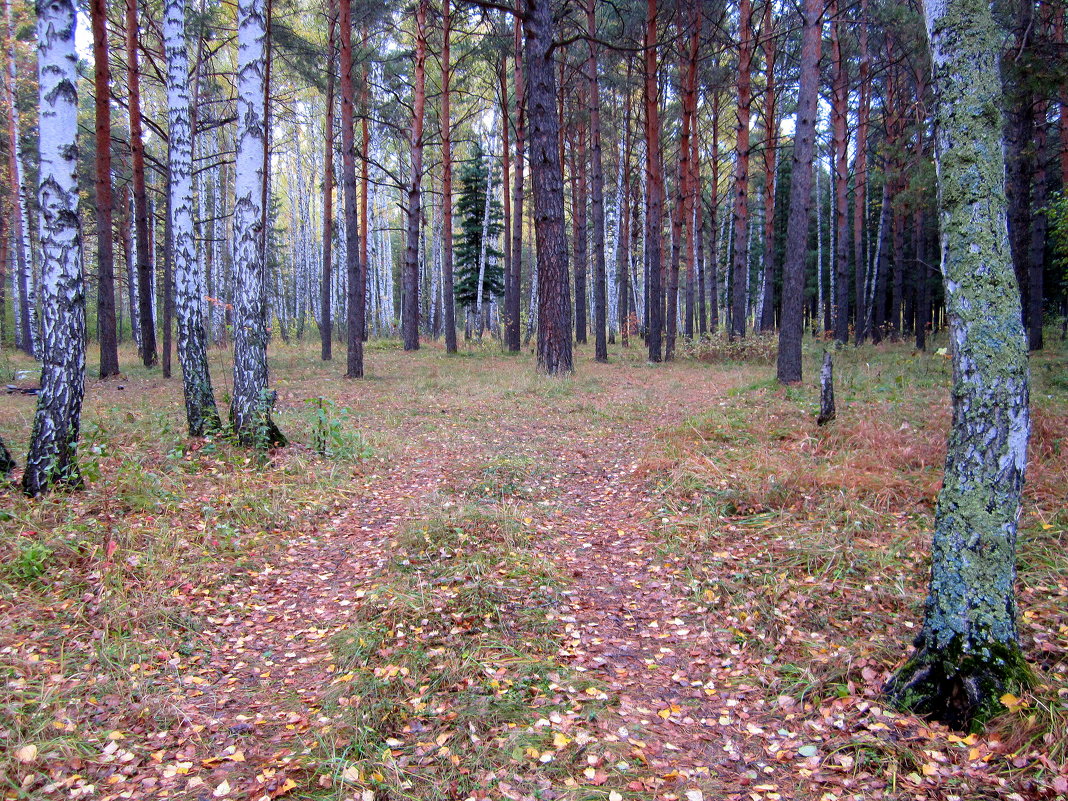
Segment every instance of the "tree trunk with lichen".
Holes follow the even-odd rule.
[[[925,9],[932,53],[936,106],[936,155],[938,167],[942,267],[953,354],[953,422],[948,444],[944,484],[936,509],[931,576],[924,623],[913,655],[886,687],[894,703],[962,729],[997,713],[1001,695],[1026,683],[1029,676],[1019,645],[1014,594],[1016,536],[1029,430],[1027,344],[1020,313],[1020,299],[1007,235],[1004,161],[1001,139],[1001,90],[997,67],[1000,36],[985,0],[927,0]]]

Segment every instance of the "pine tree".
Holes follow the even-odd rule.
[[[486,264],[482,282],[482,302],[488,302],[492,297],[504,295],[503,268],[499,260],[503,255],[494,245],[503,230],[501,204],[493,192],[493,185],[487,158],[480,144],[476,142],[470,159],[462,168],[460,177],[461,192],[457,205],[457,213],[460,219],[460,232],[455,236],[454,255],[456,267],[454,294],[457,302],[473,312],[478,306],[478,289],[484,232],[487,238],[485,253]],[[490,191],[487,222],[487,184]]]

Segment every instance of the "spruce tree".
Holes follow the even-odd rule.
[[[494,246],[503,229],[502,223],[503,215],[500,201],[493,193],[492,175],[486,155],[480,144],[476,142],[469,159],[462,168],[460,175],[461,191],[456,210],[460,220],[460,230],[454,239],[454,256],[456,267],[454,290],[456,302],[474,312],[478,305],[478,290],[484,231],[487,237],[485,252],[486,263],[482,283],[482,302],[486,303],[493,297],[503,296],[503,270],[500,260],[504,254]],[[488,222],[486,218],[487,186],[490,192]]]

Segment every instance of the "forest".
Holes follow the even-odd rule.
[[[415,0],[375,3],[364,0],[3,0],[0,162],[0,790],[3,799],[645,800],[1068,799],[1068,58],[1064,0]]]

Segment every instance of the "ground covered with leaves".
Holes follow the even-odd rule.
[[[405,354],[393,343],[370,343],[367,379],[347,382],[306,347],[272,351],[279,424],[294,444],[263,456],[237,447],[223,434],[196,441],[184,437],[179,382],[132,368],[121,381],[89,381],[82,450],[87,490],[30,501],[5,488],[0,506],[0,792],[5,799],[607,799],[1036,799],[1068,796],[1068,457],[1068,397],[1063,348],[1034,357],[1034,427],[1020,547],[1021,630],[1037,683],[1030,693],[1004,697],[1005,713],[981,734],[959,734],[885,707],[879,690],[907,655],[922,616],[934,498],[940,482],[948,417],[949,360],[892,345],[837,353],[839,419],[820,429],[814,383],[783,389],[773,381],[773,349],[758,340],[748,347],[697,347],[672,364],[650,366],[636,349],[613,348],[611,364],[596,365],[582,352],[575,378],[537,377],[530,355],[503,356],[487,345],[449,358],[435,345]],[[35,399],[12,394],[0,401],[0,436],[22,460]],[[228,356],[213,356],[217,393],[226,403]],[[0,364],[5,374],[30,366],[17,360]],[[814,348],[805,375],[816,376]]]

